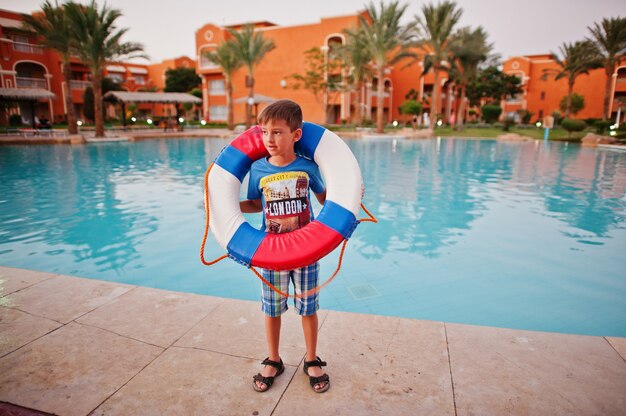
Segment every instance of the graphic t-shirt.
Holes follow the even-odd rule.
[[[325,188],[318,166],[312,161],[299,156],[296,160],[287,166],[281,167],[275,166],[268,162],[266,158],[255,161],[251,167],[250,172],[247,199],[261,199],[263,207],[263,229],[270,233],[283,233],[292,231],[303,227],[314,219],[310,204],[310,197],[309,188],[316,193],[322,193]]]

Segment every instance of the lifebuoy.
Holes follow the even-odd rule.
[[[315,161],[325,180],[327,191],[326,202],[316,219],[300,229],[282,234],[266,233],[251,226],[245,219],[239,207],[239,198],[241,185],[253,162],[269,155],[263,144],[261,127],[257,126],[251,128],[237,137],[218,155],[208,175],[210,226],[217,241],[228,252],[228,256],[247,267],[256,266],[273,270],[288,270],[306,266],[320,259],[333,250],[343,241],[350,237],[358,224],[357,216],[361,205],[362,191],[361,173],[357,160],[345,142],[334,133],[316,124],[304,122],[302,138],[295,145],[296,153]]]

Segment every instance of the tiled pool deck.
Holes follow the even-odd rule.
[[[316,394],[310,389],[302,368],[304,345],[298,318],[290,312],[283,320],[282,353],[287,369],[268,393],[258,394],[251,388],[251,376],[260,369],[259,361],[265,358],[263,319],[258,303],[166,291],[87,279],[1,267],[2,291],[0,301],[0,415],[58,414],[63,415],[513,415],[626,415],[626,338],[609,338],[524,331],[328,311],[320,312],[319,355],[328,362],[332,388],[325,394]]]

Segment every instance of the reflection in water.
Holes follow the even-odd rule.
[[[85,261],[96,271],[113,271],[120,274],[130,265],[142,259],[136,248],[147,236],[157,232],[159,225],[157,213],[162,198],[159,193],[179,186],[196,187],[198,170],[205,168],[205,141],[183,140],[166,142],[130,144],[104,144],[84,146],[51,146],[7,147],[0,149],[0,173],[3,179],[0,191],[5,197],[0,200],[0,254],[13,254],[38,257],[43,256],[69,255],[76,266]],[[43,245],[42,251],[31,251],[33,245]],[[198,155],[197,161],[185,155]],[[17,247],[24,249],[20,254]]]
[[[539,142],[507,143],[484,140],[452,140],[393,141],[375,139],[365,146],[357,142],[349,142],[361,165],[366,192],[365,202],[370,209],[377,213],[380,227],[359,227],[359,250],[365,257],[379,258],[389,251],[416,253],[429,257],[439,256],[442,248],[455,243],[472,228],[471,224],[489,211],[487,202],[539,198],[542,202],[545,215],[551,215],[581,231],[568,236],[578,240],[581,234],[604,238],[611,229],[623,228],[625,224],[626,157],[621,153],[596,151],[558,144],[545,145]]]
[[[626,243],[626,154],[555,143],[449,139],[407,140],[386,138],[348,141],[362,167],[366,205],[380,221],[377,225],[365,224],[357,228],[347,249],[341,275],[321,295],[322,308],[455,322],[590,334],[626,336],[626,277],[624,273],[623,249]],[[202,191],[204,171],[228,141],[218,139],[192,139],[100,144],[81,146],[0,146],[0,264],[182,291],[252,300],[258,300],[259,282],[247,269],[227,260],[209,268],[199,264],[198,250],[204,224]],[[322,276],[327,276],[336,266],[337,251],[322,261]],[[224,253],[211,237],[206,247],[206,258],[215,258]],[[258,224],[259,215],[248,218]]]

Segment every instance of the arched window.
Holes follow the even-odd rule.
[[[20,62],[15,65],[16,77],[16,88],[31,88],[48,89],[48,83],[45,76],[47,72],[45,66],[32,62]]]

